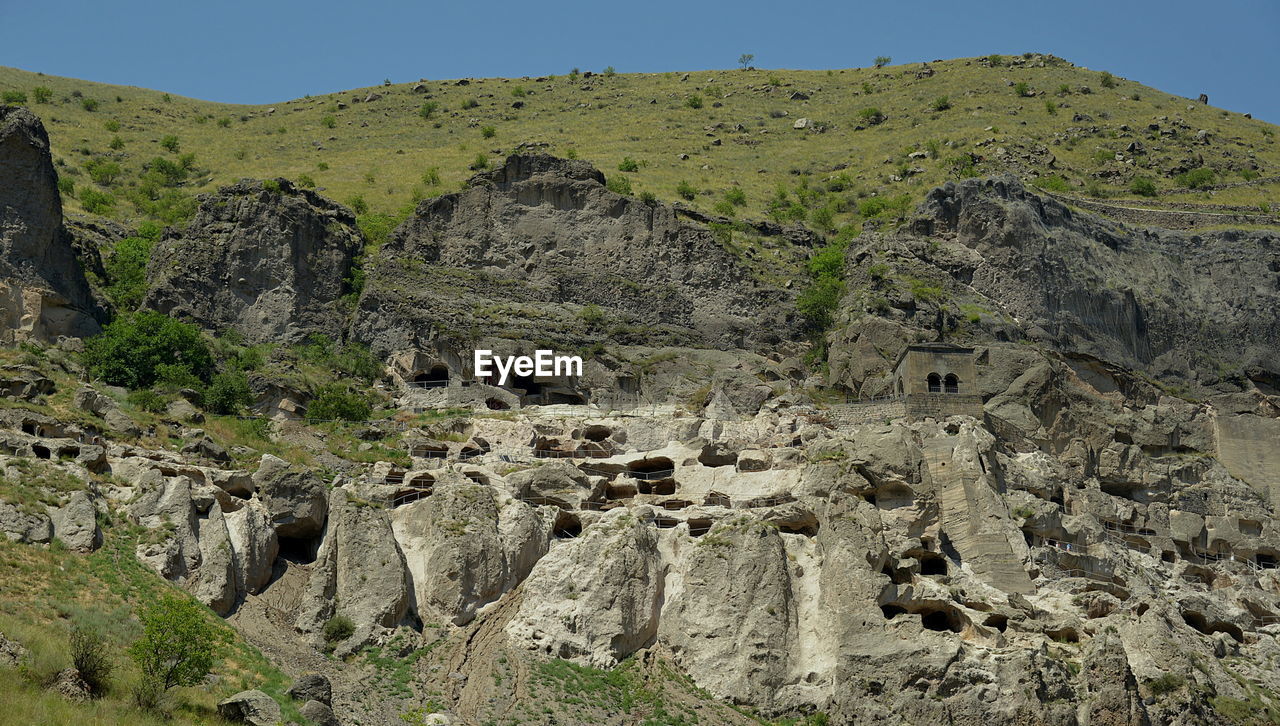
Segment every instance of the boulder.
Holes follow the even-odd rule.
[[[235,555],[237,587],[240,592],[258,594],[271,579],[274,563],[279,551],[279,542],[268,511],[257,498],[248,501],[238,508],[224,514],[231,548]]]
[[[47,515],[27,512],[8,502],[0,501],[0,532],[4,533],[10,540],[25,543],[47,543],[51,541],[53,534],[52,522]]]
[[[170,403],[169,403],[166,409],[166,416],[174,420],[182,422],[199,423],[204,422],[204,415],[191,403],[185,399],[180,398]]]
[[[79,671],[72,667],[64,669],[56,675],[49,689],[69,700],[77,702],[85,702],[91,698],[92,692],[88,683],[84,680]]]
[[[262,457],[258,471],[254,474],[254,484],[260,498],[270,514],[277,536],[295,538],[314,537],[320,533],[325,521],[328,489],[325,484],[307,469],[300,467],[291,467],[287,462],[268,454]]]
[[[259,690],[246,690],[238,693],[218,703],[217,708],[219,715],[230,721],[258,726],[276,726],[281,722],[282,714],[280,707],[269,695]]]
[[[340,726],[340,723],[336,717],[330,705],[316,700],[309,700],[303,704],[300,710],[301,715],[308,719],[313,726]]]
[[[181,453],[194,456],[217,463],[226,464],[231,462],[232,458],[222,446],[207,436],[202,436],[187,444],[181,449]]]
[[[186,584],[195,597],[221,616],[229,615],[237,603],[237,574],[235,557],[223,512],[219,506],[212,506],[206,515],[196,520],[196,532],[200,558],[194,580]]]
[[[10,640],[5,637],[3,633],[0,633],[0,668],[16,668],[25,661],[28,655],[27,649],[16,641]]]
[[[64,506],[54,512],[51,518],[53,529],[53,535],[74,552],[87,553],[95,550],[102,544],[102,534],[97,522],[97,512],[93,501],[87,492],[80,490],[72,493]]]
[[[307,673],[297,678],[287,691],[288,695],[296,701],[317,701],[326,705],[332,705],[332,688],[329,680],[325,675],[318,673]]]

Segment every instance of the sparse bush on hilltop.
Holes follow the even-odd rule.
[[[1103,71],[1100,76],[1100,83],[1105,88],[1114,88],[1117,84],[1115,77],[1109,72]]]
[[[892,62],[892,58],[889,56],[882,56],[876,56],[873,63],[875,68],[882,68]]]
[[[423,119],[430,119],[437,110],[438,110],[439,106],[438,102],[432,101],[428,101],[423,103],[418,112]]]
[[[32,96],[36,104],[46,104],[50,102],[53,96],[51,89],[43,86],[39,86],[32,89]]]
[[[1004,57],[999,54],[992,54],[987,57],[988,64],[993,67],[999,67],[1004,65],[1005,61]]]
[[[99,106],[99,102],[97,100],[90,98],[82,98],[81,105],[84,110],[89,112],[93,112],[97,110]]]
[[[692,109],[699,109],[703,107],[704,101],[701,95],[694,94],[687,97],[685,101],[686,106]]]

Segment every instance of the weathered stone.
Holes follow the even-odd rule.
[[[218,703],[217,707],[219,715],[230,721],[258,726],[278,726],[282,716],[280,707],[270,696],[259,690],[249,690],[240,692]]]
[[[87,553],[95,550],[102,544],[102,535],[97,523],[97,513],[93,500],[86,491],[73,491],[67,503],[52,514],[53,535],[74,552]]]
[[[329,680],[325,675],[318,673],[307,673],[297,678],[287,691],[288,695],[296,701],[316,701],[326,705],[332,705],[332,688]]]
[[[320,533],[325,522],[327,486],[305,468],[293,467],[279,458],[267,454],[262,457],[258,471],[254,476],[255,489],[271,516],[277,535],[281,537],[299,538],[314,537]]]

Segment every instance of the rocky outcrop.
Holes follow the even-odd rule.
[[[352,498],[345,489],[334,489],[331,494],[324,537],[303,596],[296,627],[305,632],[318,632],[329,619],[339,613],[352,620],[356,628],[355,635],[343,645],[349,650],[367,642],[377,628],[391,628],[399,624],[407,613],[411,594],[409,573],[385,511]]]
[[[542,511],[508,497],[498,497],[492,487],[469,484],[438,484],[432,496],[395,510],[392,520],[395,533],[412,575],[419,618],[424,622],[445,620],[462,626],[474,619],[478,610],[518,584],[547,550],[555,517],[548,508]]]
[[[70,237],[63,224],[61,201],[46,131],[39,118],[24,108],[0,106],[0,167],[5,171],[0,190],[0,343],[27,340],[52,341],[62,336],[81,337],[98,332],[98,314]]]
[[[254,476],[254,484],[261,501],[270,514],[277,536],[293,538],[307,538],[316,536],[321,532],[325,519],[327,507],[327,487],[311,472],[304,468],[290,466],[287,462],[268,454],[263,456],[258,470]]]
[[[81,490],[72,492],[66,504],[52,514],[53,535],[74,552],[87,553],[95,550],[102,544],[102,534],[97,522],[97,512],[93,500],[86,491]]]
[[[1128,226],[1074,210],[1027,190],[1012,176],[951,182],[928,193],[911,224],[893,233],[868,233],[851,245],[848,255],[850,281],[842,307],[844,325],[833,334],[831,360],[834,376],[842,382],[880,392],[878,377],[908,342],[937,339],[1031,340],[1068,354],[1083,355],[1207,390],[1237,390],[1259,384],[1271,391],[1280,377],[1280,320],[1273,313],[1280,301],[1280,236],[1268,231],[1223,230],[1192,233]]]
[[[761,281],[748,260],[735,255],[709,227],[681,219],[671,207],[619,195],[605,188],[603,175],[585,163],[535,155],[513,155],[499,169],[473,177],[466,190],[424,201],[381,249],[362,296],[353,329],[357,337],[386,352],[411,346],[427,349],[434,338],[462,342],[465,333],[478,327],[499,338],[506,331],[519,331],[518,339],[551,341],[563,349],[576,349],[600,340],[602,330],[627,328],[636,332],[614,334],[615,342],[706,347],[764,348],[791,338],[797,329],[790,307],[791,293]],[[477,318],[483,309],[498,317]]]
[[[298,342],[314,332],[339,337],[343,319],[336,302],[347,292],[353,261],[363,247],[351,211],[311,191],[282,179],[269,182],[243,181],[202,197],[194,218],[182,229],[170,228],[153,251],[148,268],[148,292],[142,306],[196,322],[209,330],[238,330],[248,342]]]
[[[515,645],[552,657],[576,659],[597,667],[612,667],[636,650],[652,643],[656,636],[663,582],[654,529],[625,510],[614,510],[601,521],[587,528],[581,537],[561,544],[541,559],[523,585],[521,607],[505,628]]]

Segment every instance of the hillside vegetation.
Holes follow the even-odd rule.
[[[803,222],[817,230],[855,232],[863,219],[904,211],[924,190],[952,178],[1010,170],[1048,190],[1086,195],[1224,205],[1267,211],[1280,196],[1280,152],[1272,125],[1048,56],[1025,54],[894,66],[818,71],[748,69],[655,74],[583,73],[520,79],[471,79],[380,85],[259,106],[212,103],[134,87],[113,86],[0,67],[0,89],[7,103],[24,103],[39,113],[48,128],[67,206],[135,222],[147,216],[178,223],[192,211],[191,195],[245,177],[287,177],[364,212],[396,214],[413,201],[459,188],[469,176],[521,147],[588,160],[605,172],[616,191],[684,203],[711,213]]]

